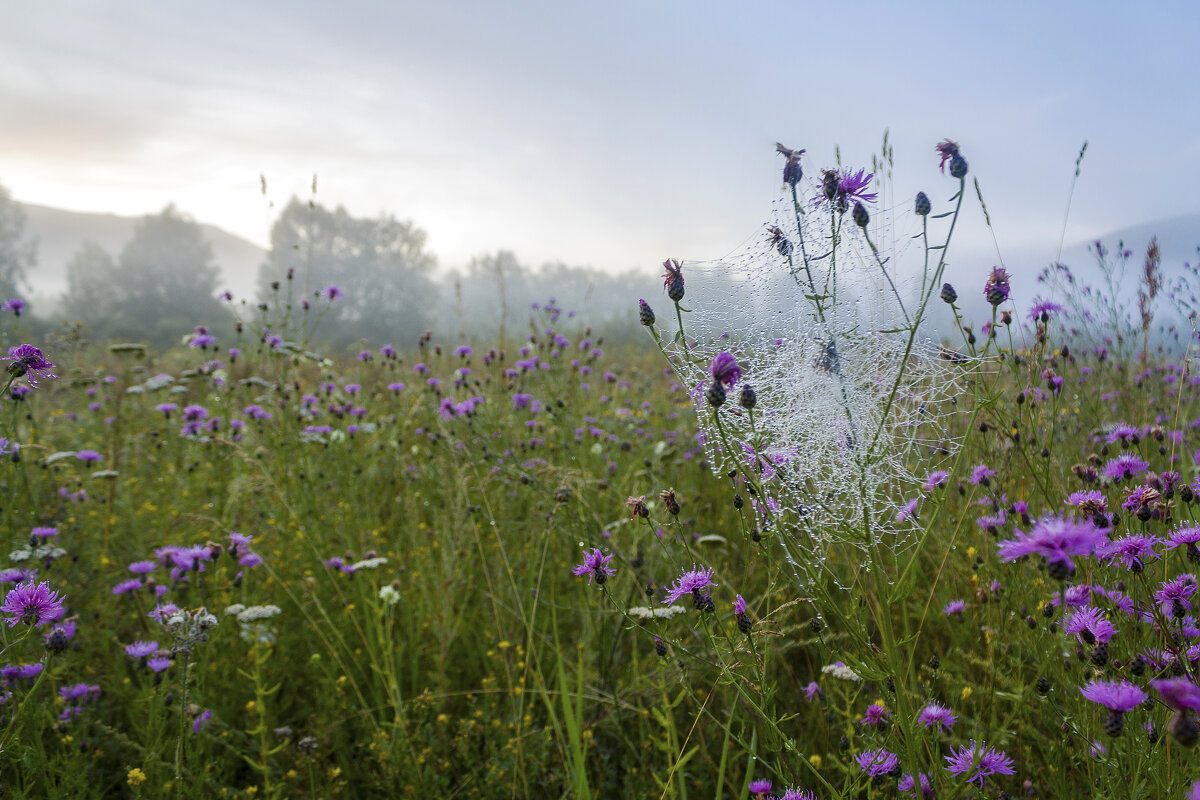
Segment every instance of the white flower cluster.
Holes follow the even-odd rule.
[[[660,619],[668,619],[680,614],[686,613],[687,609],[683,606],[677,605],[672,605],[664,607],[644,607],[638,606],[629,608],[627,614],[632,617],[641,620]]]

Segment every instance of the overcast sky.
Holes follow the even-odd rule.
[[[938,176],[933,145],[946,136],[957,140],[982,184],[1003,246],[1035,246],[1053,257],[1078,147],[1091,141],[1067,231],[1068,243],[1126,225],[1200,210],[1200,83],[1195,53],[1200,4],[1084,2],[942,3],[626,2],[339,2],[39,2],[8,14],[0,33],[0,179],[19,200],[79,210],[142,214],[174,202],[193,216],[265,245],[275,211],[319,174],[318,200],[364,216],[389,211],[426,229],[442,264],[456,266],[477,254],[506,247],[530,264],[553,259],[608,268],[652,267],[667,257],[715,259],[757,233],[779,188],[782,163],[773,142],[808,148],[807,173],[832,164],[835,144],[847,164],[868,164],[887,127],[896,150],[898,198],[923,188],[944,201],[951,179]],[[260,172],[268,178],[268,199],[259,194]]]

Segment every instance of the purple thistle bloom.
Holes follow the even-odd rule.
[[[1141,572],[1144,568],[1144,561],[1160,557],[1154,551],[1154,546],[1163,540],[1156,537],[1134,534],[1099,546],[1096,550],[1096,556],[1102,563],[1107,561],[1118,560],[1128,569],[1134,572]]]
[[[755,795],[764,795],[770,792],[772,788],[772,781],[764,779],[760,779],[751,782],[748,787],[750,794]]]
[[[894,715],[884,707],[878,703],[872,703],[866,710],[860,723],[865,726],[872,727],[879,727],[886,722],[887,719]]]
[[[838,209],[844,211],[854,202],[872,203],[878,198],[877,193],[866,191],[874,177],[874,173],[867,174],[864,168],[855,173],[846,168],[839,173],[835,171],[827,171],[827,176],[832,172],[834,176],[826,180],[836,179],[836,186],[834,200]],[[813,200],[813,207],[818,206],[830,200],[822,193]]]
[[[1160,587],[1155,593],[1155,600],[1159,607],[1162,614],[1169,618],[1174,617],[1177,605],[1185,615],[1192,610],[1191,598],[1197,591],[1197,580],[1193,574],[1181,574],[1171,580],[1163,582]]]
[[[152,654],[158,650],[158,641],[142,641],[138,640],[124,648],[128,656],[135,658],[143,658]]]
[[[987,486],[990,482],[990,478],[995,476],[996,473],[991,468],[984,464],[980,464],[973,469],[969,482],[970,484]]]
[[[1048,316],[1053,313],[1065,311],[1063,305],[1048,301],[1042,301],[1035,304],[1030,310],[1028,316],[1031,321],[1036,320],[1044,315]]]
[[[0,306],[0,310],[8,311],[12,311],[14,315],[19,317],[22,311],[27,306],[26,302],[18,298],[12,298],[4,302],[3,306]]]
[[[1125,713],[1131,711],[1146,699],[1146,693],[1140,688],[1124,680],[1112,681],[1093,680],[1085,686],[1080,688],[1080,692],[1087,700],[1101,705],[1114,712]]]
[[[956,775],[969,775],[966,780],[982,788],[985,778],[995,774],[1013,775],[1015,771],[1015,762],[1003,751],[999,751],[983,743],[971,740],[970,746],[960,746],[945,758],[948,763],[946,770]]]
[[[935,702],[930,702],[919,712],[918,723],[927,728],[933,728],[940,725],[946,732],[957,722],[957,717],[950,709]]]
[[[85,450],[79,451],[75,454],[76,458],[89,464],[97,462],[103,459],[103,456],[99,453],[93,450]]]
[[[159,673],[167,669],[173,663],[171,658],[164,657],[154,657],[156,658],[151,658],[146,661],[146,667],[155,673]]]
[[[136,578],[132,578],[121,582],[112,587],[112,595],[119,595],[140,589],[143,585],[140,579]]]
[[[1200,526],[1191,526],[1187,527],[1182,527],[1169,534],[1168,538],[1170,543],[1166,549],[1172,549],[1182,546],[1186,548],[1189,558],[1193,557],[1194,552],[1200,544]],[[1200,553],[1196,553],[1195,556],[1200,556]]]
[[[338,286],[332,284],[319,293],[328,299],[331,303],[341,297],[343,293]]]
[[[1077,508],[1080,513],[1091,517],[1107,511],[1107,498],[1100,490],[1088,490],[1071,493],[1065,502],[1066,505]]]
[[[599,548],[594,548],[590,553],[584,549],[584,558],[582,563],[574,567],[572,571],[575,576],[589,575],[589,585],[594,577],[598,584],[603,584],[610,576],[615,575],[615,569],[609,566],[613,554],[604,555]]]
[[[1041,555],[1051,565],[1058,564],[1065,567],[1068,575],[1074,571],[1074,565],[1070,557],[1090,555],[1107,541],[1106,536],[1089,520],[1082,521],[1068,520],[1058,516],[1046,518],[1036,523],[1028,535],[1016,529],[1014,539],[1000,542],[998,551],[1002,561],[1010,562],[1031,554]]]
[[[63,616],[65,612],[60,594],[49,589],[48,581],[36,585],[30,580],[16,586],[8,592],[4,603],[0,608],[0,612],[11,615],[7,620],[9,627],[15,627],[18,623],[41,624],[57,620]]]
[[[984,292],[987,301],[993,306],[998,306],[1007,300],[1010,292],[1009,275],[1003,267],[994,267],[985,283]]]
[[[911,773],[906,773],[900,780],[897,785],[898,791],[911,794],[914,798],[918,796],[917,781]],[[926,773],[919,773],[918,776],[920,783],[920,795],[925,798],[929,798],[933,797],[933,791],[929,777]]]
[[[212,716],[212,711],[206,708],[203,712],[194,718],[192,730],[193,734],[197,734],[207,726]]]
[[[805,790],[797,789],[786,789],[780,800],[818,800],[815,794]]]
[[[31,536],[44,539],[54,537],[58,535],[58,531],[56,527],[46,527],[34,527],[31,531]]]
[[[71,701],[98,696],[101,688],[97,685],[90,685],[86,683],[79,683],[77,684],[64,686],[59,688],[58,693],[64,700]]]
[[[945,605],[943,611],[946,616],[950,616],[956,614],[961,616],[966,608],[965,601],[961,600],[953,600]]]
[[[734,604],[734,610],[735,616],[744,616],[746,613],[746,603],[742,596],[739,593],[736,597],[736,600]]]
[[[913,515],[918,506],[919,498],[914,497],[902,505],[896,514],[895,521],[898,523],[904,521]]]
[[[802,688],[807,700],[812,700],[823,693],[819,686],[814,680]]]
[[[1200,781],[1196,781],[1191,787],[1188,793],[1186,800],[1200,800]]]
[[[1063,631],[1069,635],[1075,635],[1080,642],[1087,645],[1100,644],[1106,644],[1118,630],[1106,619],[1102,610],[1094,606],[1086,606],[1074,612],[1067,620]]]
[[[1128,444],[1135,440],[1140,436],[1140,432],[1138,428],[1124,423],[1118,423],[1108,432],[1105,438],[1105,442],[1109,444],[1114,444],[1119,442],[1123,444]]]
[[[1187,711],[1200,712],[1200,687],[1193,683],[1188,678],[1172,678],[1164,680],[1152,680],[1151,685],[1159,694],[1165,704],[1178,711]]]
[[[665,606],[673,603],[685,596],[716,585],[712,580],[715,574],[713,570],[696,566],[693,570],[682,573],[673,586],[669,588],[667,596],[662,602]]]
[[[0,360],[8,360],[14,362],[7,367],[8,373],[15,378],[25,376],[32,387],[37,387],[36,377],[57,378],[55,374],[49,371],[56,366],[44,358],[43,353],[39,348],[29,344],[22,344],[17,347],[10,348],[8,356],[0,356]]]
[[[855,760],[862,771],[872,778],[889,773],[898,768],[899,760],[896,755],[884,749],[879,749],[863,751],[855,756]]]
[[[741,369],[733,355],[724,351],[717,354],[711,363],[710,372],[714,382],[720,383],[729,388],[736,384],[742,375]]]
[[[1125,452],[1105,463],[1101,471],[1103,476],[1114,482],[1132,477],[1145,471],[1149,465],[1134,453]]]
[[[943,470],[938,470],[930,473],[922,487],[925,492],[930,493],[937,487],[946,485],[950,476],[950,472]]]

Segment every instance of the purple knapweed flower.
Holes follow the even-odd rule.
[[[1103,476],[1114,482],[1130,478],[1145,471],[1149,464],[1134,453],[1126,452],[1111,459],[1105,463],[1101,470]]]
[[[716,585],[712,580],[715,574],[713,570],[709,568],[696,567],[692,570],[682,573],[673,586],[669,587],[667,597],[661,602],[665,605],[671,604],[683,597]]]
[[[1200,687],[1186,678],[1173,678],[1162,680],[1153,680],[1149,683],[1153,689],[1158,692],[1163,702],[1173,709],[1180,711],[1190,711],[1200,713]]]
[[[1013,775],[1015,771],[1015,761],[1002,751],[988,746],[984,743],[971,740],[970,745],[957,747],[945,759],[948,764],[945,769],[953,774],[966,777],[967,782],[977,784],[981,789],[986,778],[995,774]]]
[[[113,586],[111,591],[113,595],[119,595],[140,589],[143,585],[140,579],[136,578],[132,578],[121,582]]]
[[[1080,643],[1088,645],[1105,644],[1118,632],[1114,625],[1106,619],[1102,610],[1094,606],[1085,606],[1074,612],[1067,620],[1064,629],[1066,634],[1076,636]]]
[[[320,294],[328,299],[331,303],[341,297],[343,293],[338,286],[330,284],[327,288],[320,292]]]
[[[63,616],[65,611],[60,594],[51,590],[47,581],[36,585],[32,579],[16,586],[7,593],[4,604],[0,608],[0,613],[12,615],[7,620],[10,629],[20,623],[35,624],[39,625],[57,620]]]
[[[1081,694],[1088,700],[1103,706],[1114,712],[1125,713],[1134,709],[1146,699],[1146,693],[1140,688],[1124,680],[1109,681],[1093,680],[1085,686],[1080,688]]]
[[[1076,508],[1082,514],[1092,517],[1107,511],[1107,498],[1100,490],[1087,490],[1072,493],[1068,497],[1065,504]]]
[[[911,517],[912,517],[918,506],[919,502],[919,498],[914,497],[903,504],[897,512],[895,519],[897,523],[902,522]]]
[[[101,688],[97,685],[90,685],[86,683],[79,683],[77,684],[63,686],[59,688],[58,693],[64,700],[73,701],[99,696]]]
[[[171,658],[166,657],[157,657],[153,658],[149,658],[145,663],[145,666],[155,673],[159,673],[167,669],[173,663]]]
[[[856,755],[855,760],[862,771],[872,778],[890,773],[899,767],[899,760],[896,755],[884,749],[880,748],[873,750],[866,750]]]
[[[946,485],[950,476],[950,472],[943,470],[938,470],[931,473],[922,485],[922,489],[927,493],[931,493],[936,488]]]
[[[762,796],[768,794],[773,787],[772,781],[764,779],[761,779],[750,782],[748,788],[750,795]]]
[[[887,719],[893,716],[891,712],[887,710],[885,706],[878,703],[874,703],[867,707],[860,722],[861,725],[879,728],[886,724]]]
[[[1009,275],[1003,267],[994,267],[985,283],[984,292],[987,302],[993,306],[998,306],[1007,300],[1010,292]]]
[[[747,611],[746,603],[742,596],[738,594],[734,603],[734,610],[735,616],[744,616]]]
[[[193,734],[197,734],[207,726],[212,716],[211,710],[206,709],[194,718],[192,729]]]
[[[898,791],[911,794],[914,798],[918,796],[917,781],[911,773],[906,773],[900,780],[897,785]],[[924,798],[933,798],[933,791],[929,776],[925,773],[918,772],[918,777],[920,784],[919,795]]]
[[[826,170],[824,174],[825,191],[814,198],[813,207],[826,203],[833,203],[838,210],[844,212],[853,202],[872,203],[878,198],[877,193],[867,191],[874,176],[873,172],[869,174],[862,168],[856,173],[847,168],[840,171]],[[829,197],[825,192],[832,192],[833,196]]]
[[[792,788],[788,788],[778,800],[818,800],[816,795],[806,790]]]
[[[736,384],[741,377],[742,373],[741,369],[733,355],[724,351],[717,354],[711,362],[710,373],[714,381],[722,384],[728,388]]]
[[[941,727],[948,732],[957,720],[957,716],[950,709],[935,702],[930,702],[921,711],[918,716],[918,723],[927,728]]]
[[[966,605],[964,600],[953,600],[946,604],[943,609],[945,616],[957,615],[961,616],[965,610]]]
[[[1154,552],[1154,547],[1163,541],[1157,537],[1134,534],[1104,544],[1096,548],[1096,556],[1102,563],[1118,559],[1129,571],[1140,572],[1144,569],[1144,561],[1159,558],[1158,554]]]
[[[12,311],[14,315],[19,317],[27,305],[25,301],[18,298],[10,298],[0,307],[0,310],[7,311]]]
[[[973,469],[968,482],[973,485],[977,485],[988,486],[990,482],[990,478],[996,475],[995,471],[983,463]]]
[[[37,386],[36,378],[58,378],[51,370],[56,366],[44,358],[43,352],[38,348],[29,344],[22,344],[14,348],[10,348],[7,356],[0,356],[0,360],[13,361],[7,368],[8,373],[15,378],[24,376],[33,387]]]
[[[158,641],[141,641],[139,640],[125,647],[125,651],[128,656],[135,658],[144,658],[154,653],[158,650]]]
[[[42,539],[46,539],[58,536],[58,531],[56,527],[42,526],[32,528],[30,536]]]
[[[1165,617],[1181,619],[1192,610],[1192,597],[1197,591],[1197,580],[1193,574],[1181,574],[1170,580],[1162,583],[1154,596],[1161,612]]]
[[[604,584],[609,576],[615,575],[615,569],[608,566],[613,558],[612,554],[605,555],[599,548],[594,548],[590,553],[584,549],[584,558],[582,563],[574,567],[572,571],[575,576],[589,575],[589,585],[594,577],[597,584]]]
[[[1083,556],[1092,554],[1107,541],[1106,536],[1090,520],[1076,521],[1056,516],[1046,518],[1036,523],[1028,535],[1019,530],[1015,530],[1015,539],[1000,542],[998,551],[1002,561],[1009,562],[1031,554],[1040,554],[1055,571],[1062,570],[1061,575],[1063,579],[1074,573],[1074,564],[1070,556]]]
[[[810,701],[819,696],[823,693],[818,684],[814,680],[804,687],[803,686],[802,690],[806,697],[806,699]]]
[[[1040,301],[1034,304],[1028,313],[1028,317],[1032,321],[1042,318],[1048,319],[1051,314],[1064,311],[1064,307],[1060,304],[1049,301]]]

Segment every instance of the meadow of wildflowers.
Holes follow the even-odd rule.
[[[780,146],[784,189],[761,234],[745,251],[713,265],[666,261],[662,296],[630,300],[630,325],[645,327],[647,346],[608,349],[585,321],[549,301],[531,310],[527,335],[515,341],[447,341],[435,330],[412,342],[377,342],[345,357],[316,351],[309,337],[342,290],[331,285],[298,302],[242,306],[233,342],[200,327],[174,352],[53,336],[37,343],[5,304],[6,384],[0,409],[0,495],[7,545],[0,569],[0,786],[11,797],[714,797],[775,799],[1018,797],[1197,798],[1200,779],[1200,594],[1200,378],[1193,376],[1192,271],[1166,285],[1151,244],[1134,308],[1124,309],[1116,260],[1095,247],[1108,288],[1088,289],[1066,265],[1045,270],[1037,297],[1018,297],[1009,281],[1020,266],[980,264],[971,287],[944,281],[955,226],[966,201],[983,196],[958,145],[945,140],[928,154],[929,188],[898,209],[881,208],[880,165],[807,171],[806,152]],[[986,302],[987,319],[966,319],[967,292]],[[955,324],[933,332],[934,310]]]

